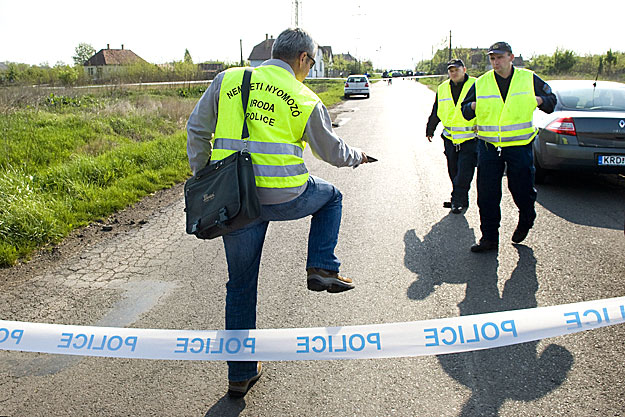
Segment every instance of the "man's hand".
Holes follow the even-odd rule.
[[[426,136],[426,137],[430,143],[431,141],[432,143],[432,137],[434,136]]]
[[[476,109],[476,102],[471,102],[471,109],[474,110]]]
[[[537,106],[539,106],[543,104],[543,100],[542,97],[538,96],[536,96]]]
[[[362,152],[362,159],[361,164],[367,163],[369,162],[366,154],[364,153],[366,152]]]

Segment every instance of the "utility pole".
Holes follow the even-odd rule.
[[[449,60],[451,60],[452,56],[452,41],[451,43],[452,33],[450,29],[449,42]]]
[[[294,11],[293,20],[294,18],[293,24],[294,22],[294,27],[298,28],[299,26],[299,15],[300,1],[298,0],[293,0]]]
[[[242,39],[240,39],[240,65],[242,68],[244,64],[243,60],[242,45]]]

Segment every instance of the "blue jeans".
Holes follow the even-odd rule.
[[[501,216],[500,204],[502,196],[502,178],[507,165],[508,187],[515,203],[519,210],[519,224],[532,227],[536,216],[535,205],[537,193],[534,187],[534,178],[535,168],[533,162],[533,152],[531,143],[523,146],[513,146],[501,148],[501,156],[495,146],[480,140],[478,144],[478,159],[477,182],[478,203],[480,214],[482,237],[487,240],[498,241]]]
[[[477,162],[477,139],[468,140],[456,146],[450,139],[443,139],[448,171],[449,176],[453,186],[451,196],[451,204],[467,208],[469,205],[469,190],[474,175]]]
[[[266,232],[270,221],[285,221],[298,219],[312,215],[308,244],[308,254],[306,268],[320,268],[338,272],[340,263],[333,251],[337,245],[342,211],[342,193],[331,184],[319,178],[310,175],[306,190],[294,200],[279,204],[261,206],[261,217],[244,228],[223,236],[228,268],[229,279],[226,285],[226,330],[256,329],[257,286],[261,254]],[[230,381],[243,381],[256,375],[256,362],[228,361],[228,376]]]

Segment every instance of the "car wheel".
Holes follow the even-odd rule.
[[[349,98],[349,95],[348,94],[344,94],[344,98],[347,98],[345,99]]]

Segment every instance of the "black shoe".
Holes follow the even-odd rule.
[[[310,291],[327,291],[330,293],[334,293],[343,292],[355,288],[353,281],[349,278],[340,276],[338,272],[317,268],[307,268],[307,286]]]
[[[515,230],[512,236],[512,241],[515,243],[519,243],[523,241],[527,236],[532,226],[525,225],[519,224]]]
[[[463,211],[464,207],[459,205],[452,204],[452,207],[451,212],[455,214],[459,214]]]
[[[470,250],[475,253],[487,252],[488,251],[497,250],[498,248],[498,241],[493,241],[482,238],[481,238],[479,242],[471,246]]]
[[[229,381],[228,391],[228,395],[235,398],[240,398],[244,397],[249,390],[262,375],[262,366],[261,362],[257,362],[257,374],[249,379],[242,381]]]
[[[446,208],[452,208],[452,203],[449,201],[447,201],[443,203],[443,207]]]

